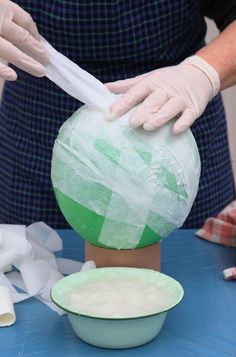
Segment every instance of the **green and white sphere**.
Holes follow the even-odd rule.
[[[62,125],[55,143],[53,151],[51,175],[56,198],[63,215],[74,230],[91,243],[98,246],[116,249],[133,249],[150,245],[161,240],[183,224],[190,210],[197,193],[200,174],[200,158],[196,143],[190,129],[180,135],[172,134],[173,120],[155,132],[146,132],[142,128],[133,129],[128,125],[130,112],[118,120],[111,122],[107,121],[103,112],[84,106],[77,111]]]

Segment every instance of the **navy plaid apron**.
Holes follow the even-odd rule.
[[[97,0],[20,0],[16,2],[30,13],[37,24],[40,32],[54,47],[104,82],[130,77],[165,66],[177,64],[202,46],[206,29],[203,17],[200,13],[197,1],[193,0],[135,0]],[[17,82],[9,82],[5,84],[0,113],[0,223],[29,224],[34,221],[42,220],[54,227],[59,228],[68,227],[58,208],[54,197],[50,176],[50,165],[53,143],[62,124],[81,104],[67,95],[46,78],[35,78],[17,69],[18,77]],[[199,148],[202,162],[202,173],[198,195],[185,225],[187,227],[199,227],[207,217],[215,214],[234,198],[233,181],[227,137],[227,130],[224,111],[220,95],[218,95],[208,106],[205,112],[192,128]]]

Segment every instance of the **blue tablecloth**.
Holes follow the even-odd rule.
[[[223,281],[222,270],[236,264],[236,250],[206,242],[194,236],[194,230],[179,230],[166,239],[162,244],[162,272],[174,277],[184,286],[185,296],[181,304],[169,312],[164,326],[158,337],[148,344],[137,348],[122,350],[106,350],[88,345],[74,335],[66,315],[60,316],[34,298],[15,305],[17,319],[15,325],[0,329],[0,357],[42,357],[109,356],[141,357],[145,356],[152,357],[215,357],[236,356],[236,281]],[[81,260],[83,259],[83,241],[73,231],[67,230],[59,231],[64,243],[63,257]]]

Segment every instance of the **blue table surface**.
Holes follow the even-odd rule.
[[[41,357],[108,356],[124,356],[173,357],[213,357],[236,356],[236,281],[223,281],[222,270],[236,264],[236,249],[228,248],[204,241],[194,236],[194,230],[179,230],[163,241],[162,246],[162,272],[171,276],[181,283],[185,291],[185,296],[181,304],[169,312],[163,328],[158,337],[148,344],[133,349],[117,350],[107,350],[90,346],[79,339],[73,332],[66,315],[59,316],[45,305],[33,298],[15,305],[17,320],[13,326],[0,329],[0,357]],[[64,249],[59,255],[71,259],[83,260],[84,251],[82,239],[71,230],[60,230],[59,233],[63,239]]]

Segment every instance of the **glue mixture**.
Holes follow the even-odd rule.
[[[94,279],[79,284],[67,297],[67,302],[71,310],[79,313],[96,317],[117,318],[133,317],[154,314],[168,309],[176,300],[176,290],[166,282],[161,280],[157,282],[152,281],[136,276],[117,276],[117,274],[111,273],[109,274],[105,274],[100,280]]]

